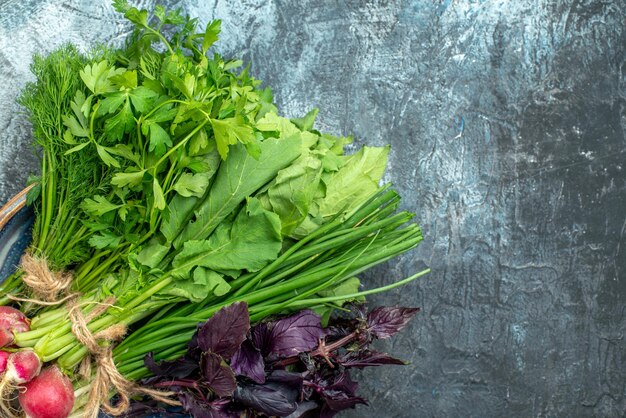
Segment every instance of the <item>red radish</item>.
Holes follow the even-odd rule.
[[[0,374],[4,373],[5,369],[6,370],[8,359],[11,353],[10,353],[6,351],[0,351]]]
[[[0,347],[10,346],[14,340],[14,333],[25,332],[30,330],[30,323],[28,318],[20,311],[11,307],[5,306],[0,306]]]
[[[53,365],[44,369],[40,374],[28,383],[24,385],[24,389],[20,391],[18,400],[21,406],[28,418],[65,418],[69,416],[73,407],[74,401],[74,391],[71,381],[61,372],[57,366]]]
[[[0,381],[0,415],[4,418],[18,417],[18,416],[12,405],[11,399],[15,399],[14,392],[21,387],[21,385],[30,381],[40,373],[42,364],[36,353],[31,349],[24,349],[19,351],[11,353],[8,358],[5,372]]]
[[[29,349],[25,349],[10,354],[4,378],[5,379],[12,383],[20,384],[27,383],[39,374],[42,365],[40,360],[36,353]]]

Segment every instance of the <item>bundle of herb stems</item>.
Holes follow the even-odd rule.
[[[34,61],[33,70],[38,80],[25,89],[21,102],[29,110],[37,144],[43,149],[41,177],[28,198],[36,207],[37,221],[30,253],[46,261],[53,270],[72,270],[74,275],[70,291],[81,294],[77,304],[85,316],[113,296],[114,305],[87,325],[92,334],[121,323],[132,331],[113,351],[115,365],[126,378],[136,380],[149,375],[143,360],[151,352],[156,360],[180,357],[198,324],[223,307],[242,300],[248,304],[252,321],[257,322],[273,315],[311,307],[326,316],[344,302],[392,289],[424,275],[428,269],[389,285],[362,291],[356,276],[417,246],[423,238],[410,213],[397,211],[401,197],[387,186],[379,187],[389,147],[363,148],[352,155],[344,155],[344,147],[352,140],[321,133],[312,128],[317,110],[298,120],[279,117],[270,93],[244,71],[233,74],[240,61],[225,61],[216,53],[211,60],[206,57],[220,30],[219,21],[209,23],[204,33],[196,34],[197,20],[157,7],[152,15],[118,0],[113,3],[136,27],[126,46],[119,50],[96,49],[87,57],[69,45]],[[70,374],[89,353],[72,332],[67,308],[27,304],[22,307],[38,314],[31,322],[31,330],[14,336],[19,347],[31,347],[45,361],[54,361]],[[20,280],[19,271],[1,286],[3,304],[9,303],[8,293],[31,296]],[[165,44],[165,52],[153,47],[153,43]],[[167,40],[163,28],[174,34]]]

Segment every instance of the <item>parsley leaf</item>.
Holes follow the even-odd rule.
[[[198,174],[182,173],[177,182],[176,182],[173,187],[181,196],[188,197],[192,196],[201,197],[204,193],[209,183],[209,179],[206,175],[202,174]]]

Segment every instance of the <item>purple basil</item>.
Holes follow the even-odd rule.
[[[170,376],[178,379],[182,379],[186,378],[194,373],[198,370],[198,362],[184,357],[176,360],[155,362],[152,351],[145,356],[144,363],[150,372],[158,376]]]
[[[236,388],[236,383],[235,376],[231,368],[225,363],[220,355],[213,353],[206,353],[203,357],[201,363],[202,374],[204,378],[204,384],[210,388],[217,396],[222,397],[231,396]]]
[[[208,402],[204,399],[200,398],[189,392],[179,393],[179,399],[185,411],[191,414],[195,418],[235,418],[240,416],[227,410],[228,405],[222,402]]]
[[[278,356],[293,356],[303,352],[310,351],[317,347],[319,340],[326,334],[321,326],[321,317],[312,311],[305,310],[275,322],[271,328],[270,337],[270,352]]]
[[[399,332],[419,310],[419,308],[391,307],[379,307],[369,312],[366,322],[369,332],[375,337],[381,339],[389,338]]]
[[[272,328],[269,323],[264,322],[259,324],[252,327],[251,332],[251,341],[254,346],[260,351],[263,357],[267,357],[270,353],[271,348],[272,344],[271,329]]]
[[[262,385],[251,384],[247,385],[242,385],[238,386],[233,398],[240,403],[255,410],[270,416],[286,417],[297,409],[296,399],[289,387],[280,384],[270,385]]]
[[[270,416],[292,418],[332,418],[339,412],[368,402],[356,393],[358,385],[349,375],[349,369],[392,364],[406,364],[400,360],[369,348],[374,338],[389,338],[402,329],[418,310],[411,308],[396,307],[375,309],[368,314],[364,306],[357,307],[351,316],[333,320],[328,328],[322,328],[319,316],[308,309],[284,318],[259,324],[250,329],[247,304],[236,303],[218,311],[206,323],[201,324],[189,345],[186,355],[178,360],[156,362],[151,354],[145,357],[145,365],[155,376],[143,381],[144,385],[166,388],[175,392],[185,412],[196,418],[232,418]],[[159,411],[155,401],[147,399],[134,411],[135,415],[150,411]]]
[[[359,368],[371,366],[394,365],[406,365],[407,363],[399,359],[394,358],[385,353],[372,350],[364,350],[357,352],[349,352],[344,356],[338,359],[338,363],[347,368],[354,367],[359,367]]]
[[[297,404],[297,409],[285,418],[302,418],[318,408],[319,406],[317,402],[311,401],[302,402]]]
[[[299,392],[302,387],[304,379],[302,373],[291,372],[284,370],[275,370],[267,377],[267,381],[271,383],[278,383],[287,385],[290,387],[295,388]]]
[[[221,309],[210,318],[198,329],[198,344],[202,351],[218,354],[227,360],[237,351],[242,342],[246,339],[246,335],[250,327],[248,310],[246,304],[242,302],[238,302]]]
[[[231,358],[231,366],[234,372],[238,375],[246,376],[257,383],[261,384],[265,382],[265,365],[263,357],[260,351],[254,346],[250,340],[246,340],[241,345],[238,350]]]
[[[327,386],[322,386],[321,391],[322,396],[327,406],[333,411],[341,411],[346,409],[353,408],[358,404],[367,404],[367,402],[364,398],[356,396],[356,391],[359,385],[351,379],[347,370],[334,377],[336,380]]]

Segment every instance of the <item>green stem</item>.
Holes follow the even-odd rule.
[[[374,294],[386,292],[411,282],[429,273],[431,269],[426,269],[418,273],[402,280],[392,283],[388,285],[368,290],[350,294],[335,296],[296,300],[290,303],[270,305],[263,307],[265,309],[250,316],[251,322],[255,322],[276,312],[277,307],[281,310],[286,308],[295,309],[302,309],[321,304],[331,302],[343,302],[352,300]],[[258,307],[252,307],[251,312],[257,311]]]

